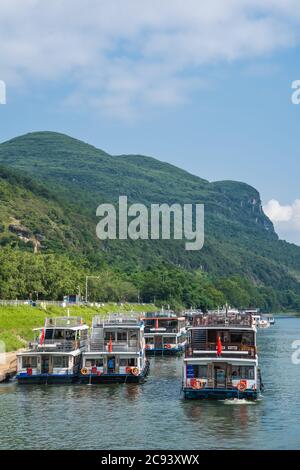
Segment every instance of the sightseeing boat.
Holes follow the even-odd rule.
[[[268,315],[262,315],[259,310],[260,309],[251,309],[249,310],[245,310],[244,313],[251,314],[253,322],[256,327],[256,328],[261,329],[269,328],[271,325],[275,323],[275,320],[269,321],[272,316]]]
[[[192,399],[229,399],[236,398],[257,399],[263,387],[259,368],[256,344],[256,328],[251,313],[223,312],[216,312],[207,314],[199,314],[193,318],[193,325],[188,331],[188,342],[184,361],[183,382],[183,390],[185,398]]]
[[[186,344],[186,318],[183,316],[178,316],[172,312],[157,312],[153,313],[147,313],[143,320],[145,323],[145,346],[147,355],[173,355],[182,353],[184,351]]]
[[[84,324],[80,317],[58,317],[54,318],[46,318],[44,327],[35,329],[35,337],[34,341],[30,342],[28,349],[17,354],[17,373],[16,377],[19,383],[24,384],[50,384],[71,383],[76,381],[80,370],[82,353],[87,346],[88,334],[88,326]]]
[[[112,315],[108,318],[94,317],[92,324],[92,329],[87,350],[83,353],[82,360],[82,365],[80,373],[80,383],[140,383],[144,381],[149,371],[149,361],[146,360],[145,353],[144,322],[135,317],[131,317],[122,315]]]

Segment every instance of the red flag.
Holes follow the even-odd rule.
[[[219,335],[217,342],[217,356],[221,356],[222,352],[222,344],[220,336]]]
[[[113,349],[112,337],[110,335],[110,339],[108,345],[108,352],[111,353],[112,353]]]
[[[40,337],[39,342],[40,347],[43,343],[45,338],[45,328],[43,328],[41,332],[41,333]]]

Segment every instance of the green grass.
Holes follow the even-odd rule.
[[[13,351],[24,347],[25,343],[33,338],[33,334],[32,329],[43,326],[46,317],[67,316],[67,308],[51,306],[45,310],[38,307],[25,306],[0,306],[0,340],[5,343],[6,352]],[[110,313],[119,312],[124,312],[137,311],[141,312],[148,311],[155,309],[154,305],[123,304],[122,306],[112,303],[108,303],[101,307],[73,306],[69,308],[70,316],[80,316],[90,326],[94,315],[101,315],[105,316]]]

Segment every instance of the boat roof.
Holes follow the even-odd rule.
[[[82,325],[78,326],[52,326],[38,327],[33,329],[33,331],[40,331],[44,329],[45,328],[48,330],[55,329],[73,331],[86,330],[89,328],[88,325]]]
[[[111,314],[107,317],[95,316],[92,321],[93,328],[117,327],[128,328],[135,328],[140,329],[144,327],[143,321],[135,315],[125,314]]]
[[[250,313],[230,312],[223,312],[219,313],[215,313],[199,314],[193,317],[193,322],[192,327],[195,328],[224,328],[228,329],[235,328],[239,328],[255,330],[253,323],[253,318]]]
[[[155,319],[166,320],[171,320],[169,319],[176,320],[185,320],[185,317],[170,311],[161,311],[157,312],[147,312],[143,318],[143,320]]]
[[[47,317],[45,320],[44,326],[42,327],[36,328],[33,330],[40,330],[44,328],[49,329],[53,329],[55,328],[71,330],[75,331],[88,329],[88,327],[83,321],[82,317],[68,316],[63,316],[61,317]]]

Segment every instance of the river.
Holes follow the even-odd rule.
[[[0,449],[198,449],[300,449],[300,366],[292,363],[293,341],[300,340],[300,318],[292,317],[276,319],[276,324],[270,328],[258,332],[259,355],[265,389],[262,399],[255,403],[230,405],[223,402],[185,401],[181,394],[182,358],[151,358],[151,372],[146,383],[142,385],[127,385],[95,386],[83,385],[61,386],[19,386],[14,382],[0,385]]]

